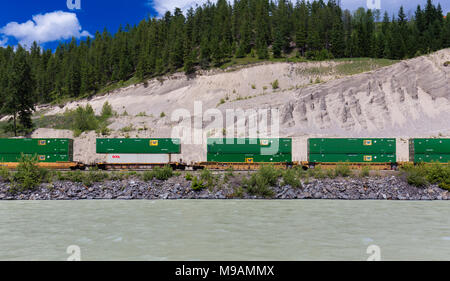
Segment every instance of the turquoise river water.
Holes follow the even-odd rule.
[[[75,254],[82,260],[246,260],[367,260],[374,252],[366,250],[376,248],[377,257],[383,260],[450,260],[450,202],[341,201],[314,200],[276,201],[258,201],[237,200],[223,201],[182,200],[178,201],[22,201],[0,202],[0,260],[66,260]]]

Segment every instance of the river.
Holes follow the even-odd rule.
[[[0,202],[0,260],[64,260],[75,257],[87,260],[282,260],[366,260],[375,253],[382,260],[450,260],[450,203],[445,201],[421,202],[383,201],[329,201],[325,200],[265,201],[232,200],[226,201],[181,200],[177,201],[16,201]],[[367,253],[367,249],[374,247],[376,252]]]

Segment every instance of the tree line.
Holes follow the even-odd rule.
[[[13,130],[17,131],[16,123],[25,128],[32,126],[31,114],[36,103],[47,103],[66,98],[75,98],[94,94],[106,86],[135,77],[138,81],[170,72],[183,70],[189,75],[198,69],[219,66],[234,58],[254,57],[263,60],[288,57],[301,57],[312,60],[361,57],[397,59],[409,58],[450,47],[450,18],[444,16],[440,4],[436,5],[429,0],[424,7],[418,6],[414,14],[408,18],[402,6],[396,15],[383,14],[378,10],[368,10],[360,8],[354,12],[342,9],[336,0],[307,2],[299,0],[295,3],[287,0],[234,0],[233,4],[225,0],[217,0],[188,10],[185,14],[178,8],[160,18],[150,17],[141,21],[138,25],[121,27],[114,35],[105,30],[78,42],[74,37],[71,42],[61,43],[55,51],[42,49],[36,42],[27,49],[21,46],[0,48],[0,114],[13,116],[11,121]]]

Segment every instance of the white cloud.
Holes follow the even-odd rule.
[[[32,19],[24,23],[11,22],[4,26],[0,31],[4,36],[10,36],[16,38],[20,44],[29,47],[35,40],[38,44],[42,44],[48,42],[60,40],[66,40],[73,37],[77,38],[91,36],[88,31],[83,31],[75,13],[71,13],[60,11],[50,12],[50,13],[34,15]],[[7,42],[0,41],[0,43],[5,43]]]
[[[8,38],[0,38],[0,47],[6,47],[6,44],[8,40]]]
[[[191,6],[195,8],[196,4],[200,6],[207,2],[207,0],[150,0],[149,3],[158,13],[161,17],[162,16],[168,11],[173,12],[175,8],[179,8],[184,11],[188,10]],[[216,1],[212,1],[210,2],[214,2]]]

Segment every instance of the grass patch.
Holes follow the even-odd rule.
[[[150,181],[156,178],[156,179],[165,181],[166,180],[167,180],[174,176],[173,169],[169,166],[167,165],[163,167],[156,167],[151,171],[147,171],[142,174],[142,179],[145,181]]]
[[[105,102],[102,108],[102,111],[100,115],[96,116],[92,107],[88,103],[85,107],[81,106],[74,110],[67,110],[62,114],[47,116],[44,115],[33,120],[35,128],[48,128],[69,130],[73,130],[75,138],[81,134],[81,133],[89,131],[95,131],[100,134],[105,135],[109,135],[110,131],[108,128],[110,118],[116,115],[111,106],[108,102]]]

